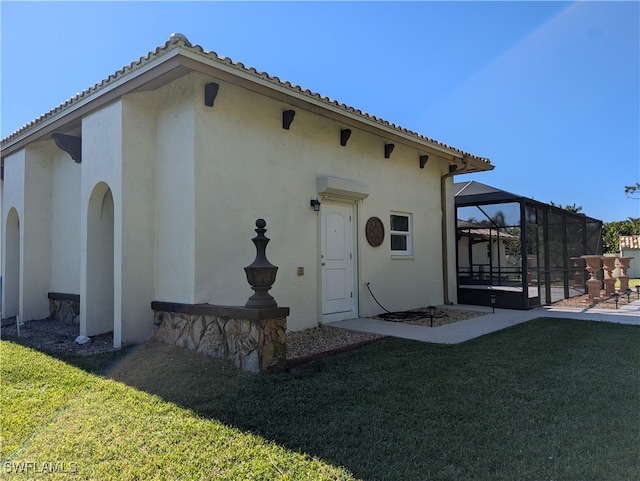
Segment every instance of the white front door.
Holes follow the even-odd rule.
[[[356,300],[354,259],[355,255],[353,225],[353,207],[349,205],[334,205],[323,202],[321,210],[321,264],[322,286],[322,309],[324,321],[333,321],[353,317],[356,313]]]

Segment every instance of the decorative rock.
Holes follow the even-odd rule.
[[[236,366],[246,371],[256,373],[260,371],[260,366],[259,355],[258,351],[254,350],[246,355],[239,359],[239,366],[237,363]]]
[[[80,316],[80,306],[79,302],[65,299],[49,299],[49,307],[50,319],[63,322],[69,324],[78,325]]]
[[[91,342],[91,340],[89,337],[85,336],[79,336],[75,338],[74,342],[75,342],[80,345],[83,345]]]
[[[198,346],[199,346],[206,331],[207,325],[206,321],[203,316],[199,316],[191,323],[189,336],[191,343],[195,346],[191,349],[197,350]]]
[[[225,343],[225,339],[223,335],[223,329],[217,319],[208,319],[206,322],[206,330],[198,346],[198,351],[214,357],[225,359],[227,358],[227,352]]]
[[[188,314],[155,310],[154,315],[154,323],[156,327],[155,338],[168,344],[180,346],[218,358],[229,360],[238,368],[251,372],[278,372],[286,368],[286,317],[266,319],[246,319],[216,315]],[[252,308],[246,312],[255,312]]]

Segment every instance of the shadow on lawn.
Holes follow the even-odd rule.
[[[107,376],[122,362],[136,350],[137,346],[132,346],[123,349],[92,355],[79,355],[59,353],[46,353],[49,355],[57,358],[69,364],[79,368],[89,373],[101,376]]]
[[[416,409],[414,392],[403,386],[408,380],[393,373],[401,370],[413,348],[424,348],[420,343],[397,340],[383,340],[354,351],[335,355],[298,366],[285,373],[274,375],[264,374],[258,375],[241,372],[229,364],[191,351],[153,342],[141,346],[112,372],[110,377],[189,409],[200,415],[260,436],[292,450],[318,457],[335,465],[346,467],[358,477],[372,479],[424,479],[424,469],[397,475],[403,464],[418,469],[421,462],[408,462],[406,456],[413,457],[422,442],[408,441],[416,433],[415,419],[409,427],[403,419],[408,410]],[[410,453],[402,448],[407,441],[414,446]]]
[[[110,377],[194,411],[199,415],[261,436],[292,450],[306,453],[347,469],[364,479],[518,479],[525,472],[531,473],[530,479],[558,478],[623,479],[630,465],[628,416],[638,416],[638,365],[634,364],[640,332],[638,328],[578,321],[542,319],[518,326],[461,345],[443,346],[396,339],[385,339],[359,349],[311,362],[277,375],[256,375],[240,372],[228,364],[187,350],[151,342],[137,348],[114,369]],[[597,473],[604,458],[609,466],[619,465],[623,473]],[[597,395],[612,396],[619,400],[614,409]],[[594,457],[588,453],[601,452],[603,456]]]
[[[359,478],[392,480],[535,479],[633,479],[638,470],[636,419],[640,419],[640,366],[637,362],[640,327],[558,319],[539,319],[459,345],[447,346],[387,338],[356,350],[322,358],[276,375],[247,374],[224,362],[188,350],[153,342],[126,349],[87,356],[53,353],[48,354],[91,373],[107,377],[155,395],[202,416],[257,435],[293,451],[302,452],[347,469]]]

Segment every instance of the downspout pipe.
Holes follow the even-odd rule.
[[[441,230],[442,242],[442,263],[443,289],[444,305],[450,305],[454,304],[449,297],[448,249],[448,234],[447,211],[447,205],[446,186],[447,180],[457,174],[461,174],[468,170],[469,166],[468,158],[462,158],[463,165],[461,168],[457,163],[454,169],[441,177],[441,196],[442,226]]]

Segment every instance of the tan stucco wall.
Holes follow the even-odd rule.
[[[521,267],[519,260],[514,256],[507,256],[505,252],[505,246],[502,241],[498,242],[492,239],[491,244],[493,263],[494,270],[499,266],[503,269],[509,269]],[[489,241],[475,243],[472,247],[473,264],[487,264],[483,267],[485,273],[489,273],[490,268],[488,265],[490,261],[487,249],[488,249]],[[469,269],[469,256],[468,252],[469,246],[469,237],[462,237],[458,242],[458,260],[460,269]],[[477,273],[478,268],[476,265],[475,272]]]
[[[53,291],[79,294],[79,265],[80,261],[79,236],[79,178],[80,168],[64,153],[59,150],[52,140],[35,143],[5,159],[5,178],[7,187],[3,193],[3,226],[12,207],[18,214],[20,226],[19,241],[20,260],[16,265],[20,265],[20,272],[4,272],[3,283],[13,283],[15,279],[19,279],[20,303],[20,316],[24,319],[44,318],[48,315],[47,293]],[[15,314],[15,309],[10,302],[2,317]]]
[[[7,184],[4,190],[3,221],[6,225],[8,211],[15,207],[19,218],[19,242],[20,246],[19,261],[20,270],[19,279],[19,314],[22,320],[41,318],[48,316],[48,302],[47,297],[51,268],[51,242],[49,241],[51,225],[51,164],[50,153],[44,144],[34,144],[5,159],[5,180]],[[15,312],[9,313],[3,304],[3,316],[14,315]],[[3,276],[3,284],[13,280]],[[7,309],[14,310],[10,302]]]
[[[76,294],[80,294],[80,225],[81,221],[80,194],[80,188],[81,166],[75,163],[68,154],[57,148],[51,139],[50,144],[52,163],[51,194],[51,277],[49,291]]]
[[[291,308],[288,327],[295,330],[317,325],[320,300],[317,285],[319,274],[318,215],[309,208],[309,199],[317,197],[316,178],[327,175],[352,180],[370,186],[370,195],[357,208],[358,220],[359,300],[361,316],[381,312],[366,290],[365,283],[369,282],[379,300],[390,310],[442,303],[440,176],[449,169],[445,162],[432,155],[424,170],[418,168],[419,151],[397,144],[389,160],[383,156],[385,139],[354,129],[347,146],[340,146],[339,134],[344,125],[221,81],[214,108],[203,106],[201,95],[204,85],[211,79],[198,75],[195,99],[196,129],[196,252],[195,301],[225,304],[243,304],[251,292],[241,269],[253,260],[255,252],[250,240],[255,219],[261,217],[267,221],[268,235],[272,240],[267,250],[268,258],[279,267],[278,278],[271,292],[280,304]],[[413,213],[414,255],[409,259],[392,259],[388,231],[390,211]],[[384,246],[371,248],[364,238],[364,223],[370,216],[378,216],[384,221],[387,231]],[[289,131],[282,128],[282,111],[293,108],[297,113]],[[305,267],[305,276],[296,276],[297,266]]]
[[[155,298],[171,302],[194,303],[194,293],[195,245],[193,235],[195,222],[194,163],[194,122],[193,105],[195,101],[195,94],[189,78],[178,80],[154,93],[158,107],[156,123],[155,174],[155,230],[156,236],[155,243],[156,253]]]
[[[122,102],[115,102],[83,118],[82,125],[81,228],[81,287],[80,334],[89,336],[113,329],[115,346],[120,346],[122,342],[121,307],[122,213]],[[93,201],[103,202],[104,195],[102,184],[106,184],[110,190],[113,200],[113,247],[111,246],[107,231],[99,230],[89,236],[89,228],[95,224],[90,219],[96,220],[96,211],[90,208],[90,201],[94,195]],[[98,270],[107,269],[108,265],[95,265],[101,258],[111,262],[110,253],[107,258],[106,253],[113,251],[113,285],[110,285],[111,280],[98,275]]]
[[[640,250],[636,249],[621,249],[621,255],[625,257],[631,257],[632,259],[627,274],[631,278],[635,279],[640,278]]]
[[[153,334],[153,314],[149,306],[154,297],[155,243],[155,191],[156,125],[154,96],[146,94],[135,94],[113,103],[86,117],[83,121],[82,205],[85,222],[82,234],[85,252],[93,247],[87,243],[86,223],[90,197],[97,184],[103,182],[110,187],[114,205],[113,246],[113,319],[114,345],[143,341]],[[102,293],[111,287],[100,284],[87,288],[86,278],[92,274],[87,268],[86,254],[84,258],[83,285],[85,295],[80,296],[88,302],[81,302],[81,334],[93,332],[104,331],[108,326],[110,314],[102,304]],[[106,315],[103,322],[95,323],[94,317]],[[107,248],[103,246],[94,246],[99,249]],[[97,300],[91,305],[90,298]]]
[[[26,151],[23,149],[5,158],[4,170],[3,209],[2,213],[3,231],[3,242],[2,246],[3,266],[2,318],[11,317],[17,315],[23,316],[21,297],[22,288],[21,287],[22,281],[21,277],[23,253],[21,247],[23,235],[24,197],[25,167]],[[11,221],[16,221],[15,216],[19,224],[18,233],[6,231],[9,213],[12,209],[16,209]]]
[[[89,335],[113,327],[115,344],[143,341],[154,331],[150,301],[243,305],[252,293],[242,270],[256,257],[252,239],[255,219],[267,220],[268,259],[280,268],[272,292],[279,305],[292,308],[287,328],[295,330],[316,326],[321,319],[319,214],[310,209],[309,200],[318,198],[317,177],[330,176],[354,181],[369,186],[369,197],[355,204],[357,287],[355,295],[361,317],[382,312],[365,288],[367,282],[383,306],[392,311],[443,303],[440,186],[440,177],[448,171],[448,162],[432,153],[424,169],[419,169],[420,152],[397,142],[390,159],[384,159],[385,138],[354,129],[346,147],[340,146],[340,130],[349,126],[204,75],[192,73],[156,90],[130,94],[85,116],[82,122],[82,164],[76,164],[49,141],[38,147],[31,147],[5,159],[3,219],[14,205],[26,229],[37,229],[43,246],[24,244],[30,261],[22,267],[25,299],[20,305],[46,306],[46,292],[51,290],[81,294],[81,334]],[[113,199],[113,286],[101,286],[87,281],[91,273],[87,263],[95,246],[88,239],[91,194],[103,183],[109,186]],[[389,217],[392,211],[412,214],[413,256],[394,259],[390,249]],[[450,297],[455,295],[455,262],[453,197],[447,181],[448,202]],[[365,240],[365,223],[372,215],[382,218],[386,232],[384,245],[373,249]],[[96,322],[91,319],[108,308],[99,303],[100,289],[113,289],[111,320]],[[204,84],[215,80],[221,86],[213,108],[203,105]],[[282,110],[295,109],[297,113],[289,131],[282,128]],[[46,273],[41,286],[32,274],[43,266]],[[297,275],[298,267],[304,267],[304,276]]]
[[[154,96],[143,93],[125,97],[122,102],[122,210],[121,298],[122,339],[124,343],[137,342],[148,338],[153,332],[153,315],[149,305],[154,299],[156,250],[155,252],[155,189],[156,129]]]

